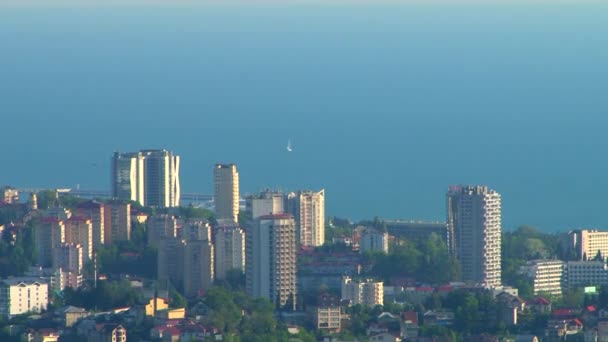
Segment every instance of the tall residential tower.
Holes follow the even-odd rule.
[[[214,192],[215,212],[218,219],[230,219],[238,223],[239,205],[239,175],[235,164],[216,164],[214,171]]]
[[[246,233],[246,287],[249,294],[256,297],[264,297],[273,302],[276,306],[283,307],[288,305],[291,309],[295,309],[297,292],[296,283],[296,231],[295,222],[291,214],[276,214],[258,217],[251,232]]]
[[[143,150],[139,152],[127,153],[115,152],[112,159],[112,198],[136,201],[145,206],[168,207],[177,207],[180,203],[180,184],[179,179],[180,157],[167,150]]]
[[[477,283],[489,287],[496,287],[501,285],[501,195],[485,186],[451,186],[448,191],[447,200],[448,248],[458,260],[461,266],[463,280]]]
[[[324,244],[325,240],[325,192],[323,188],[319,192],[309,191],[290,192],[287,196],[287,212],[291,213],[295,218],[297,229],[297,238],[300,245],[305,246],[320,246]]]

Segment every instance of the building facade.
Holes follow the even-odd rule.
[[[65,240],[65,225],[63,221],[55,217],[44,217],[34,228],[34,235],[35,247],[37,254],[37,265],[44,267],[48,267],[52,265],[53,255],[53,248],[59,247]]]
[[[83,258],[83,251],[82,247],[78,244],[70,243],[64,243],[59,246],[53,249],[53,268],[60,269],[64,271],[71,272],[79,274],[81,273],[84,265]]]
[[[570,261],[566,263],[565,276],[565,281],[568,289],[574,289],[578,287],[595,286],[604,286],[608,285],[608,268],[605,262],[601,261]]]
[[[158,246],[158,253],[157,276],[158,281],[163,285],[167,284],[169,282],[175,287],[179,289],[183,289],[184,269],[184,243],[181,239],[173,238],[166,238],[159,241]]]
[[[167,214],[156,214],[148,218],[147,223],[147,237],[149,246],[157,247],[162,239],[167,239],[174,238],[178,237],[178,229],[180,225],[179,221],[175,216]]]
[[[194,297],[201,294],[212,286],[214,278],[214,255],[213,246],[209,240],[192,240],[188,241],[184,241],[184,257],[183,261],[184,267],[184,293],[186,297]]]
[[[458,260],[461,266],[463,280],[479,284],[486,287],[497,287],[501,285],[501,197],[499,193],[484,186],[451,186],[447,194],[448,249]]]
[[[284,213],[286,208],[285,207],[285,197],[283,193],[269,190],[266,190],[248,199],[250,203],[251,210],[253,219],[257,219],[261,216],[267,215]]]
[[[120,201],[111,201],[113,202],[106,203],[104,209],[104,244],[111,245],[119,241],[129,241],[130,239],[132,223],[131,218],[131,203]]]
[[[387,232],[383,232],[373,229],[368,228],[361,233],[360,242],[359,248],[361,253],[370,252],[375,252],[388,253],[389,246],[388,244],[389,236]]]
[[[104,204],[96,201],[87,201],[78,205],[76,213],[80,216],[84,216],[90,218],[92,223],[93,235],[93,244],[94,248],[99,248],[105,244],[105,227],[104,223],[105,219],[105,214],[104,212],[105,208]]]
[[[215,230],[214,234],[215,264],[215,275],[217,279],[225,279],[226,275],[229,270],[239,270],[242,274],[245,270],[245,233],[238,225],[230,220],[218,220],[218,226]]]
[[[295,218],[297,229],[297,236],[299,244],[303,246],[320,246],[324,244],[325,240],[325,191],[323,189],[317,192],[307,191],[292,192],[287,195],[287,212],[292,214]]]
[[[342,300],[346,300],[350,302],[351,305],[359,304],[372,307],[376,305],[383,305],[384,289],[383,282],[370,279],[356,280],[345,275],[342,280],[341,293]]]
[[[10,278],[0,281],[0,316],[5,319],[9,319],[17,315],[33,312],[38,313],[46,309],[49,301],[48,292],[48,284],[39,278],[19,277],[21,278]]]
[[[65,243],[79,244],[81,246],[83,258],[85,262],[93,259],[93,231],[91,219],[81,216],[77,216],[73,215],[66,221],[65,230]]]
[[[541,293],[548,293],[554,296],[561,296],[565,272],[565,265],[563,261],[559,260],[533,260],[528,262],[520,268],[520,273],[529,279],[532,280],[534,295],[537,295]]]
[[[240,192],[239,194],[239,174],[235,164],[216,164],[214,171],[214,194],[215,212],[218,219],[230,219],[237,223],[238,221]]]
[[[135,201],[145,206],[164,207],[177,207],[180,203],[181,192],[179,179],[180,157],[169,151],[164,150],[144,150],[137,152],[123,153],[115,152],[112,159],[112,198]]]
[[[608,231],[604,231],[584,229],[578,229],[580,230],[575,230],[568,233],[569,244],[574,250],[577,259],[583,261],[596,259],[598,257],[604,261],[608,256]]]
[[[273,214],[259,217],[251,232],[246,235],[247,240],[246,247],[247,252],[246,273],[246,285],[248,293],[253,296],[267,298],[277,306],[282,307],[287,305],[295,310],[297,296],[296,279],[296,228],[293,216],[288,214]]]

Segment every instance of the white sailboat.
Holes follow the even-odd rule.
[[[292,152],[293,150],[291,143],[290,139],[289,141],[288,139],[288,143],[286,148],[288,152]]]

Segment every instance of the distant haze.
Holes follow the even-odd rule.
[[[606,128],[608,124],[608,6],[603,4],[464,6],[452,5],[287,6],[85,7],[7,6],[0,11],[0,122],[3,150],[0,182],[20,187],[54,187],[109,188],[109,162],[112,152],[165,147],[182,156],[182,191],[212,193],[212,165],[217,162],[237,162],[244,193],[265,187],[326,189],[327,214],[358,219],[376,217],[445,220],[445,193],[449,184],[486,184],[502,194],[504,229],[527,223],[552,231],[581,226],[608,228],[607,208],[608,173]],[[290,138],[294,152],[285,151]]]

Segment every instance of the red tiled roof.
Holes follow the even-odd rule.
[[[532,303],[538,305],[548,305],[552,303],[547,299],[543,297],[536,297],[533,301]]]
[[[402,312],[402,319],[405,321],[409,321],[415,324],[418,324],[418,316],[417,312],[413,311],[405,311],[407,312]]]
[[[573,314],[575,312],[571,309],[556,309],[558,310],[554,310],[552,314],[554,316],[568,316]]]

